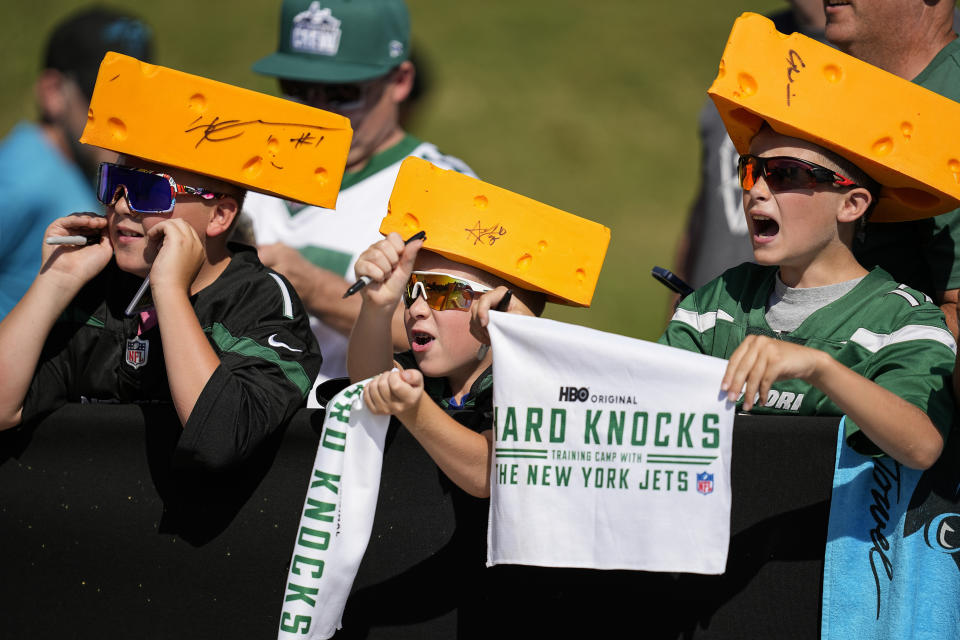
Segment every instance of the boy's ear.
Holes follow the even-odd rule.
[[[219,236],[229,231],[232,227],[234,221],[239,213],[239,205],[237,200],[232,196],[227,195],[218,199],[212,210],[206,229],[206,236],[213,237]]]
[[[55,122],[61,117],[66,107],[64,92],[64,83],[68,80],[60,72],[52,69],[45,69],[36,80],[34,89],[38,106],[44,119],[48,121]]]
[[[393,101],[398,104],[406,100],[412,90],[416,71],[413,63],[408,60],[400,64],[392,73],[387,89],[390,93]]]
[[[854,222],[864,216],[873,200],[873,197],[867,189],[861,187],[857,187],[845,194],[840,211],[838,212],[837,219],[840,223],[850,222]]]

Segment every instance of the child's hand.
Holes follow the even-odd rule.
[[[146,260],[152,263],[150,271],[151,288],[155,291],[162,289],[172,289],[189,292],[191,286],[205,259],[205,253],[202,241],[194,228],[181,218],[174,218],[161,221],[150,229],[147,234]]]
[[[371,282],[361,290],[366,302],[392,310],[397,306],[403,294],[413,268],[416,256],[423,243],[420,239],[406,245],[398,233],[392,232],[384,239],[372,245],[360,255],[354,267],[355,274],[358,279],[362,276],[370,278]]]
[[[745,383],[743,410],[748,411],[753,408],[756,395],[759,391],[759,401],[761,405],[765,402],[771,385],[776,381],[797,378],[816,384],[814,379],[821,369],[823,357],[830,358],[826,352],[763,336],[751,335],[746,337],[731,356],[720,388],[727,393],[729,401],[735,402]]]
[[[421,372],[414,369],[400,371],[395,370],[382,373],[370,380],[364,388],[364,400],[367,407],[372,413],[380,415],[395,415],[405,424],[413,417],[424,390],[424,380]]]
[[[77,290],[101,271],[109,262],[113,254],[113,250],[107,230],[107,221],[105,217],[89,213],[78,213],[54,220],[45,230],[44,237],[78,235],[91,236],[101,234],[99,243],[85,246],[61,245],[48,245],[44,239],[41,250],[41,275],[49,273],[72,283],[73,287]]]
[[[470,305],[470,333],[482,344],[490,345],[490,337],[486,328],[489,323],[489,310],[494,310],[531,316],[536,315],[510,291],[506,286],[499,286],[494,289],[485,293]],[[507,302],[506,308],[500,308],[506,298]]]

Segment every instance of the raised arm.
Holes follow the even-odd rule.
[[[422,239],[405,245],[399,234],[391,233],[387,238],[372,245],[359,257],[355,267],[356,277],[366,276],[372,281],[361,290],[362,302],[361,310],[350,336],[347,359],[348,372],[352,381],[356,382],[390,369],[392,365],[394,352],[391,325],[412,270],[416,256],[422,244]]]
[[[43,245],[40,272],[25,295],[0,324],[0,430],[20,424],[24,400],[35,372],[45,343],[56,320],[85,284],[103,269],[113,255],[108,235],[103,233],[99,243],[87,246]],[[92,235],[106,229],[106,219],[91,215],[76,215],[56,220],[46,229],[45,236]]]
[[[197,400],[220,361],[203,331],[190,301],[191,286],[204,261],[203,245],[196,231],[182,217],[162,221],[150,229],[148,237],[151,244],[161,245],[151,267],[150,274],[151,287],[164,353],[164,358],[172,400],[182,426],[186,425]]]

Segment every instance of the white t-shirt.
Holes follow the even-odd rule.
[[[253,192],[248,193],[243,211],[251,219],[257,244],[282,243],[297,249],[312,263],[336,273],[352,283],[354,279],[353,266],[359,254],[382,237],[379,230],[402,160],[409,155],[422,158],[444,169],[451,169],[475,177],[473,171],[459,159],[439,153],[435,145],[421,142],[409,134],[393,147],[373,157],[364,169],[354,174],[345,174],[335,210],[303,205]],[[347,338],[315,317],[311,317],[311,324],[323,353],[323,364],[314,386],[331,378],[346,376],[346,356]],[[317,406],[313,390],[308,397],[308,406]]]

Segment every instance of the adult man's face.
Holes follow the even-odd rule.
[[[922,14],[922,2],[895,0],[824,0],[826,19],[825,35],[829,41],[836,45],[842,50],[855,55],[854,51],[859,47],[874,46],[884,41],[902,36],[904,31],[911,32]]]
[[[281,80],[281,91],[289,98],[314,107],[340,114],[350,119],[353,135],[346,165],[348,171],[362,169],[371,157],[391,144],[399,131],[399,104],[409,95],[414,71],[411,63],[405,62],[385,75],[361,83],[335,84],[308,83]]]

